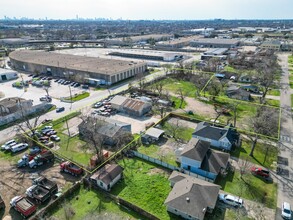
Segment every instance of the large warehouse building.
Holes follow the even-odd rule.
[[[208,38],[199,38],[201,39],[197,39],[190,42],[190,46],[197,47],[214,48],[234,48],[238,46],[239,46],[240,42],[238,39],[226,39]]]
[[[27,50],[13,51],[9,55],[12,67],[17,70],[34,73],[44,73],[49,75],[56,76],[83,83],[90,83],[95,85],[104,84],[110,85],[144,72],[146,71],[147,67],[146,62],[138,62],[109,59],[64,54],[53,52],[35,51]]]

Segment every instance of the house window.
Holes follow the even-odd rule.
[[[103,186],[103,182],[100,182],[100,186],[104,187]]]

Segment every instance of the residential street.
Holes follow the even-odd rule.
[[[293,141],[292,137],[293,129],[292,119],[291,102],[291,94],[289,84],[288,59],[288,54],[279,54],[278,57],[280,60],[280,64],[282,68],[281,87],[281,99],[280,97],[282,112],[281,119],[280,148],[280,152],[278,158],[278,168],[277,172],[278,182],[278,193],[277,204],[276,219],[282,219],[281,214],[281,208],[282,202],[286,201],[293,204]]]

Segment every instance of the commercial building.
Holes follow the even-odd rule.
[[[0,68],[0,82],[11,80],[19,78],[18,77],[18,73],[15,71],[8,69],[4,69]]]
[[[31,108],[33,105],[32,100],[28,100],[21,98],[16,97],[12,97],[10,98],[6,98],[0,101],[0,115],[3,116],[15,113],[16,112],[23,110],[24,111]]]
[[[211,48],[234,48],[240,45],[240,41],[236,39],[226,39],[208,38],[201,38],[199,39],[192,40],[190,43],[190,46],[196,47]]]
[[[201,54],[201,60],[207,60],[205,59],[215,58],[224,59],[228,56],[226,54],[228,50],[227,48],[213,48],[215,49],[211,49]]]
[[[270,40],[272,41],[267,41],[263,42],[260,46],[261,49],[269,49],[279,51],[281,48],[281,42],[278,40]]]
[[[182,48],[190,45],[190,42],[199,38],[199,36],[193,36],[189,37],[184,37],[167,41],[158,42],[155,47],[157,49],[171,49]]]
[[[94,85],[105,84],[110,85],[144,72],[146,71],[147,67],[146,63],[144,62],[125,61],[119,60],[91,57],[72,55],[64,54],[53,52],[35,51],[27,50],[13,51],[9,55],[12,68],[22,71],[34,73],[44,73],[49,75],[61,77],[83,83],[90,83]]]

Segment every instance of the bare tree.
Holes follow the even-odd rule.
[[[69,203],[65,203],[67,204],[63,205],[64,216],[65,220],[69,220],[72,219],[75,214],[75,212],[71,204]]]
[[[167,132],[168,133],[176,140],[178,140],[178,133],[180,130],[181,129],[180,122],[177,118],[175,123],[167,123],[165,124]]]
[[[212,80],[211,80],[209,84],[207,89],[208,89],[209,92],[212,97],[213,100],[215,100],[216,96],[218,96],[222,90],[222,86],[220,82],[218,80],[214,79]]]
[[[187,95],[186,92],[184,92],[182,88],[179,88],[176,93],[177,94],[179,99],[180,99],[180,103],[179,108],[182,108],[182,106],[184,102]]]
[[[153,85],[155,90],[158,94],[160,98],[161,96],[163,91],[164,83],[162,80],[157,82]]]
[[[252,142],[252,144],[251,151],[249,155],[253,157],[253,154],[258,140],[260,136],[260,135],[271,136],[277,133],[278,126],[277,128],[278,123],[277,116],[273,109],[269,108],[263,106],[258,108],[256,116],[252,117],[250,121],[251,127],[253,132],[254,133],[248,136]]]
[[[238,164],[240,173],[240,177],[243,181],[247,181],[243,179],[245,178],[244,177],[248,174],[250,174],[251,163],[247,160],[247,158],[245,159],[241,158],[238,160]]]
[[[197,96],[200,96],[200,93],[204,88],[209,80],[210,76],[204,73],[200,72],[198,73],[197,74],[192,76],[190,80],[197,88],[196,93]],[[205,90],[204,93],[205,95]]]

